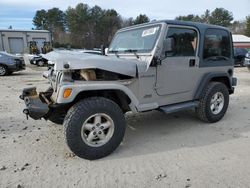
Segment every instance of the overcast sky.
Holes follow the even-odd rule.
[[[218,7],[224,8],[232,12],[235,20],[244,20],[247,15],[250,15],[250,0],[182,0],[145,0],[141,1],[131,0],[87,0],[83,1],[73,0],[38,0],[0,0],[0,28],[8,28],[11,24],[15,29],[20,28],[29,29],[33,27],[32,22],[32,18],[34,17],[36,10],[54,8],[52,7],[57,7],[62,10],[66,10],[70,6],[74,7],[77,4],[81,2],[85,3],[91,6],[97,5],[105,9],[114,8],[122,17],[135,17],[140,14],[145,14],[149,16],[151,20],[154,19],[173,19],[179,15],[195,14],[202,15],[206,9],[213,10]]]

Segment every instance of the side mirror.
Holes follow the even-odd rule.
[[[163,51],[165,56],[168,56],[169,53],[173,53],[174,49],[174,40],[171,36],[171,38],[166,38],[163,42]]]
[[[105,46],[103,45],[101,45],[101,54],[104,55],[105,55]]]
[[[152,60],[151,65],[152,66],[157,67],[155,66],[161,65],[162,60],[160,59],[162,58],[158,57],[154,56]]]

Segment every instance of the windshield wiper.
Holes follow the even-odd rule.
[[[139,59],[139,55],[137,53],[138,50],[134,49],[128,49],[123,51],[126,52],[134,53],[134,55],[135,55],[137,59]]]
[[[113,53],[115,53],[116,57],[119,58],[118,51],[119,50],[112,50],[108,52]]]

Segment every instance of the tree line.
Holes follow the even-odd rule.
[[[54,8],[47,10],[42,9],[37,11],[33,19],[33,23],[37,29],[43,29],[48,30],[52,33],[54,46],[56,47],[65,46],[70,46],[74,48],[85,48],[90,49],[104,45],[109,45],[113,36],[117,30],[123,27],[149,22],[151,20],[144,14],[138,15],[135,19],[131,18],[123,18],[116,10],[112,9],[103,9],[98,6],[91,7],[86,4],[80,3],[74,7],[70,7],[65,11],[63,11],[58,8]]]
[[[55,47],[65,47],[70,46],[73,48],[88,48],[86,49],[98,48],[102,45],[108,46],[117,30],[124,27],[149,22],[151,21],[148,16],[144,14],[140,14],[135,18],[123,18],[115,9],[103,9],[98,6],[91,7],[86,4],[80,3],[73,7],[68,7],[65,12],[58,8],[54,8],[47,10],[42,9],[37,11],[33,19],[33,23],[36,29],[43,29],[48,30],[52,33],[53,39],[53,43]],[[233,33],[237,33],[244,34],[250,37],[250,15],[246,17],[246,20],[242,22],[238,21],[234,21],[233,13],[223,8],[217,8],[213,11],[207,10],[201,15],[190,14],[188,15],[180,15],[174,19],[178,20],[198,22],[218,25],[230,28]]]
[[[190,15],[179,16],[174,19],[178,20],[189,21],[198,22],[216,25],[227,27],[233,32],[231,33],[244,34],[250,37],[250,15],[246,17],[247,18],[243,21],[232,21],[234,20],[233,13],[223,8],[216,8],[216,9],[211,12],[211,11],[207,9],[202,15],[188,14]]]

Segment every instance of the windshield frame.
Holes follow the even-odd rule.
[[[158,40],[161,34],[162,30],[162,24],[152,24],[148,25],[137,27],[126,28],[123,30],[117,32],[113,38],[109,46],[110,46],[112,45],[116,38],[118,34],[130,31],[141,29],[148,29],[156,27],[159,27],[159,29],[156,37],[151,49],[146,49],[141,50],[133,49],[129,49],[118,51],[113,50],[115,51],[110,50],[110,47],[108,49],[108,54],[134,54],[134,50],[137,53],[151,53],[155,47]]]

